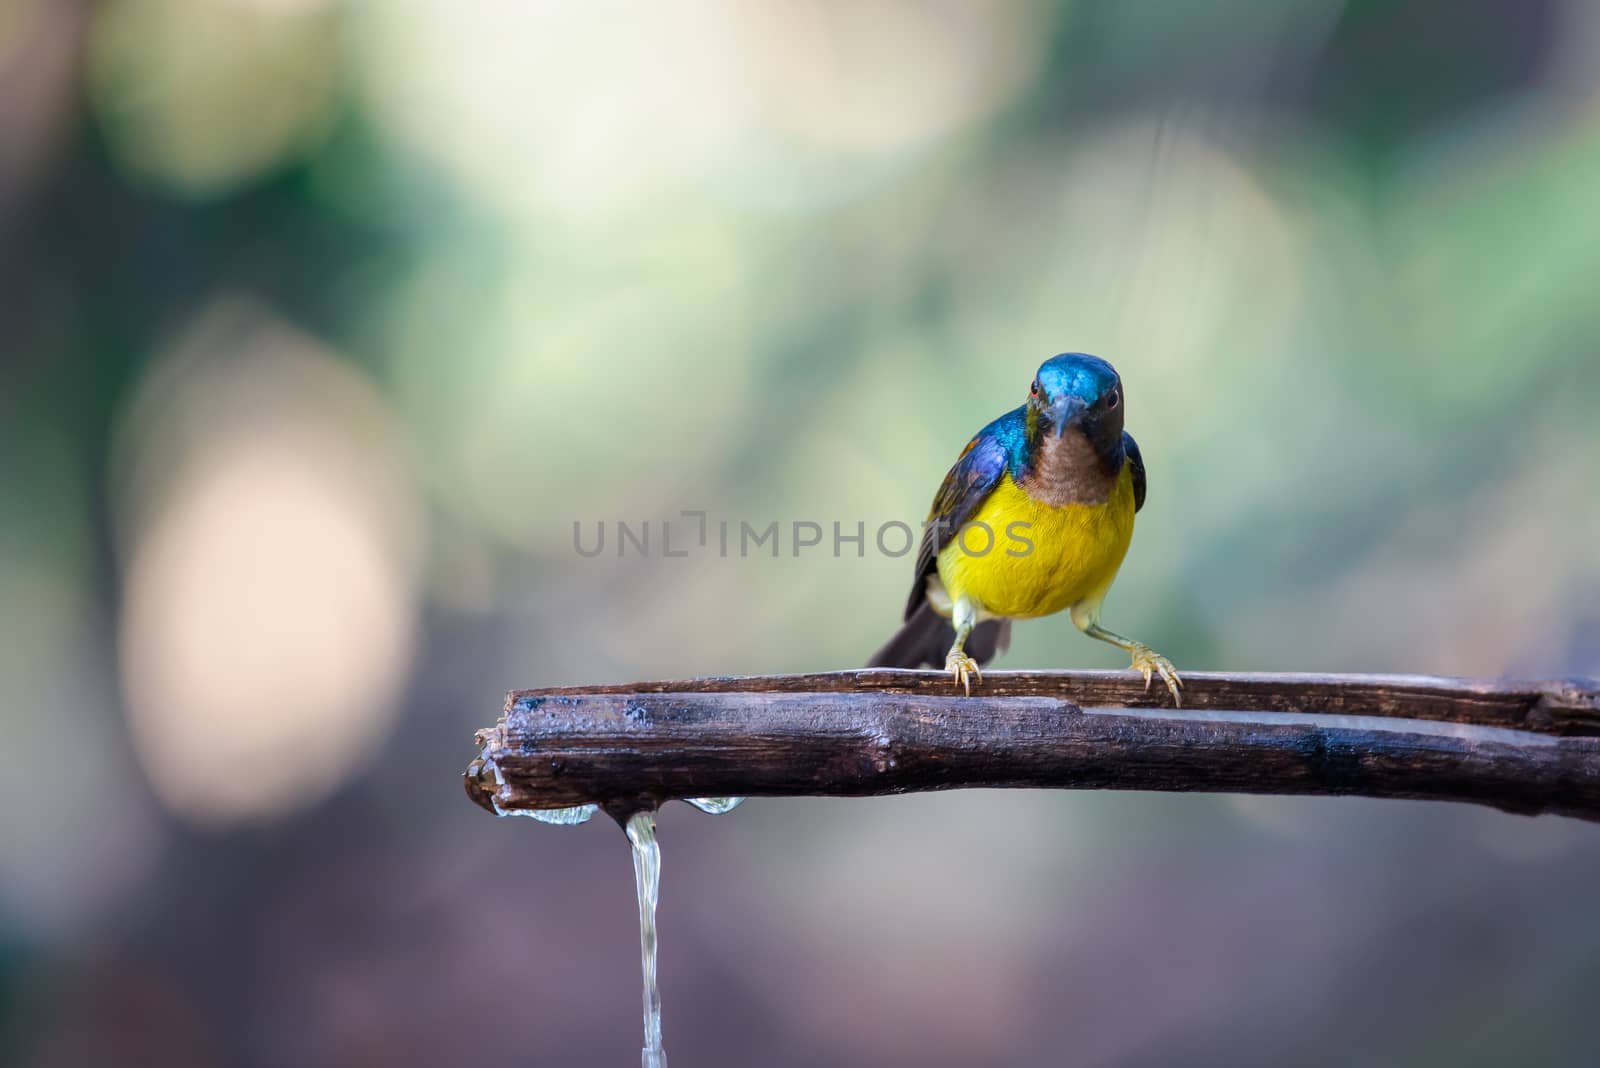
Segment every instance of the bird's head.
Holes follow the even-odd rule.
[[[1036,416],[1041,432],[1059,437],[1069,428],[1077,428],[1093,441],[1119,441],[1123,425],[1123,399],[1120,379],[1114,368],[1105,360],[1084,353],[1066,353],[1052,357],[1041,365],[1032,383],[1028,405]]]

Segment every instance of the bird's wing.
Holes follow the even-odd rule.
[[[916,575],[904,616],[908,620],[924,602],[928,576],[936,570],[938,553],[958,534],[963,524],[970,520],[1004,474],[1009,459],[1003,444],[985,430],[970,441],[946,476],[933,502],[918,553]]]
[[[1135,501],[1135,511],[1140,510],[1145,501],[1147,492],[1146,469],[1138,445],[1130,433],[1123,431],[1122,442],[1128,461],[1131,466]]]

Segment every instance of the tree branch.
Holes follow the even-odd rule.
[[[1126,672],[991,672],[970,698],[955,695],[943,673],[867,670],[811,675],[730,678],[511,692],[499,725],[478,732],[482,753],[467,771],[467,792],[483,807],[508,811],[598,804],[616,816],[686,796],[859,796],[966,787],[1035,787],[1367,796],[1473,802],[1523,814],[1555,813],[1600,821],[1600,688],[1583,682],[1509,683],[1406,676],[1186,674],[1183,710],[1164,707],[1165,694]]]

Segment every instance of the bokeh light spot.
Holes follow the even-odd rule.
[[[129,516],[121,643],[129,717],[138,755],[158,794],[179,814],[205,823],[268,816],[315,801],[347,775],[394,717],[393,700],[407,668],[415,632],[416,554],[420,520],[381,398],[356,373],[288,325],[244,304],[227,303],[209,310],[144,386],[128,426],[128,500],[146,503],[141,514]]]
[[[218,196],[298,156],[318,143],[330,125],[337,96],[338,47],[331,16],[313,4],[231,0],[192,3],[181,0],[117,0],[101,9],[92,28],[88,76],[91,99],[118,163],[138,177],[175,192],[193,196]]]

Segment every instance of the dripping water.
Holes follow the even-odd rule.
[[[666,1054],[662,1046],[660,998],[657,977],[657,933],[656,922],[660,885],[660,852],[655,833],[654,811],[632,813],[624,826],[631,848],[639,910],[643,991],[644,1045],[641,1052],[641,1068],[667,1068]],[[526,816],[545,823],[559,825],[578,825],[586,822],[600,811],[599,805],[588,804],[558,809],[535,810],[503,808],[499,803],[499,789],[489,790],[490,805],[498,816]],[[684,799],[701,812],[716,815],[729,813],[743,803],[743,797],[707,797]],[[480,757],[482,771],[490,774],[497,789],[504,786],[503,776],[486,745]]]
[[[657,977],[657,945],[656,918],[660,885],[660,850],[656,839],[654,812],[638,812],[629,817],[625,831],[631,844],[640,920],[643,985],[644,1046],[641,1053],[641,1068],[668,1068],[661,1033],[661,1007]]]

